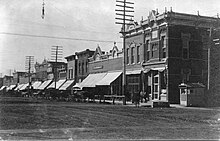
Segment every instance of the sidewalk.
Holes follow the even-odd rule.
[[[205,110],[219,110],[220,112],[220,107],[213,107],[215,108],[209,107],[189,107],[183,106],[179,104],[170,104],[170,108],[177,108],[190,109]],[[139,106],[142,107],[152,107],[152,103],[153,105],[152,101],[147,101],[149,102],[144,103],[146,102],[141,103],[141,101]],[[135,104],[130,101],[127,101],[125,106],[135,106]],[[123,105],[123,101],[117,101],[116,99],[115,104],[116,105]],[[111,100],[105,100],[106,104],[107,103],[113,104],[113,101]],[[100,101],[95,101],[98,102]]]

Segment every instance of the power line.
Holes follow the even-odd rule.
[[[96,42],[114,42],[116,41],[110,40],[100,40],[88,39],[78,38],[62,37],[53,36],[39,35],[30,34],[14,33],[4,32],[0,32],[0,34],[2,34],[16,36],[32,37],[37,38],[48,38],[53,39],[68,40],[72,40],[81,41]],[[123,43],[121,42],[116,42],[119,43]]]

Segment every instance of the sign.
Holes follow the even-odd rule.
[[[95,66],[93,69],[95,70],[100,69],[104,68],[102,67],[104,66]]]

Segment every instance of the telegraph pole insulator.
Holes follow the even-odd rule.
[[[43,20],[45,15],[44,4],[45,6],[44,0],[43,0],[42,9],[42,15],[41,16]]]

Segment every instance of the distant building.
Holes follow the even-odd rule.
[[[76,78],[77,72],[77,68],[76,63],[77,65],[76,55],[71,55],[64,58],[67,60],[67,79],[70,80],[75,80]]]
[[[9,86],[13,84],[13,76],[9,76],[5,75],[3,78],[3,86]]]
[[[67,64],[64,62],[59,62],[55,63],[57,62],[47,61],[45,58],[44,61],[40,64],[41,63],[36,63],[35,65],[36,75],[35,73],[36,80],[40,81],[44,81],[49,79],[52,80],[55,78],[55,74],[57,77],[57,80],[61,79],[65,79],[66,77],[66,72]],[[56,70],[55,68],[56,66]],[[56,71],[56,74],[55,73]]]
[[[80,82],[89,74],[88,65],[88,58],[89,58],[93,55],[95,51],[92,51],[88,49],[84,50],[86,51],[77,52],[75,53],[77,57],[77,73],[76,71],[77,75],[76,82]]]
[[[27,72],[26,72],[17,71],[13,73],[13,80],[14,78],[13,82],[16,84],[20,83],[18,84],[24,84],[29,82],[28,76]]]
[[[0,89],[3,85],[3,78],[0,77]]]

